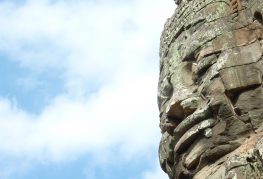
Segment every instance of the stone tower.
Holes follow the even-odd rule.
[[[161,37],[160,52],[160,75],[158,87],[158,102],[160,113],[160,126],[162,134],[159,150],[160,165],[168,175],[170,179],[257,179],[263,178],[263,87],[262,83],[263,67],[263,0],[176,0],[177,7],[172,17],[167,20]]]

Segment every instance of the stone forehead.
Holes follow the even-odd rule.
[[[173,15],[169,18],[165,24],[164,30],[161,37],[160,50],[160,57],[162,58],[166,56],[169,50],[171,43],[183,32],[190,32],[189,30],[185,30],[199,22],[205,20],[207,23],[212,22],[223,17],[229,18],[228,17],[232,18],[231,14],[232,12],[242,8],[240,0],[227,0],[219,1],[215,0],[211,0],[193,1],[185,0],[183,1],[175,1],[179,4]],[[224,23],[230,24],[231,20],[227,22],[225,19]]]

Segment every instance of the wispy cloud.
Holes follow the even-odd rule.
[[[131,1],[50,1],[46,0],[41,2],[32,0],[17,4],[17,3],[4,1],[0,3],[0,52],[8,56],[18,64],[30,71],[36,76],[45,75],[52,71],[60,75],[63,80],[63,90],[43,108],[41,113],[37,115],[33,113],[24,111],[18,107],[8,99],[0,98],[0,152],[2,156],[14,158],[26,158],[32,160],[55,162],[71,160],[87,153],[100,156],[102,151],[107,151],[114,146],[118,146],[118,154],[127,160],[131,160],[135,156],[147,154],[159,141],[158,120],[158,113],[156,103],[156,96],[158,72],[158,54],[159,36],[166,18],[172,13],[174,3],[159,0]],[[32,84],[25,84],[24,88],[37,87]],[[145,174],[148,178],[155,174]],[[34,84],[34,79],[29,82]]]

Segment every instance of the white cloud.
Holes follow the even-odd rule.
[[[173,2],[163,2],[159,0],[141,0],[118,2],[99,1],[98,3],[82,1],[57,1],[53,3],[46,1],[41,2],[32,0],[18,6],[13,3],[0,3],[0,52],[4,53],[29,70],[33,71],[35,75],[42,75],[51,70],[61,72],[65,81],[66,90],[57,96],[42,111],[40,115],[34,115],[18,108],[8,99],[0,99],[0,154],[12,157],[24,157],[35,160],[57,162],[73,159],[88,152],[95,154],[99,151],[106,150],[112,146],[119,145],[119,153],[128,160],[135,155],[147,153],[159,140],[158,121],[158,114],[156,100],[158,73],[158,52],[159,38],[165,19],[171,15],[173,8]],[[91,94],[86,92],[96,83],[100,84],[97,91]],[[151,178],[156,174],[146,173],[146,179]],[[162,176],[157,171],[157,176]]]
[[[156,143],[153,139],[159,140],[156,131],[158,124],[158,114],[155,103],[156,85],[156,79],[153,74],[137,74],[127,79],[123,79],[103,88],[96,94],[87,99],[71,99],[66,94],[57,96],[51,104],[47,106],[40,116],[32,116],[18,109],[6,100],[1,100],[0,111],[0,140],[1,144],[0,149],[1,153],[8,155],[29,155],[29,157],[45,156],[49,160],[61,160],[66,158],[69,154],[74,156],[76,154],[100,149],[104,149],[114,144],[122,143],[124,149],[127,154],[134,154]]]

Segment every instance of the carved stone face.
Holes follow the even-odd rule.
[[[183,1],[178,7],[175,13],[167,22],[162,35],[160,53],[161,59],[158,98],[160,113],[160,125],[163,136],[159,148],[160,163],[164,171],[172,178],[192,178],[205,166],[215,161],[239,147],[245,138],[256,132],[260,131],[263,126],[263,90],[262,86],[263,64],[262,56],[263,48],[263,28],[262,24],[263,2],[255,1],[225,0],[228,2],[205,0],[195,1]]]

